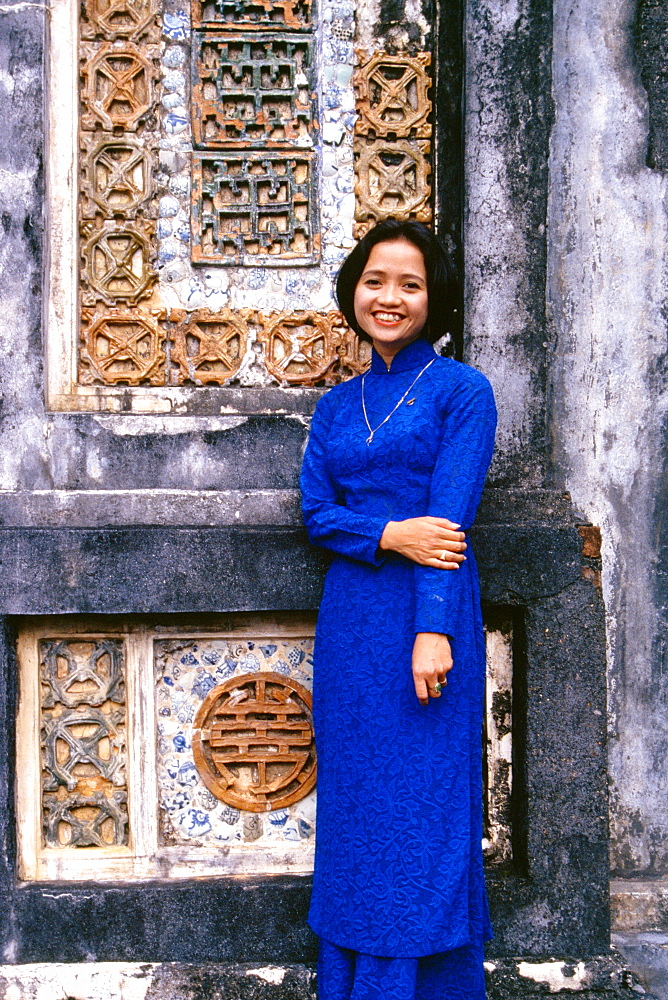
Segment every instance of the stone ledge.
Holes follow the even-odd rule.
[[[316,1000],[316,978],[312,968],[305,965],[263,965],[255,963],[196,964],[180,963],[108,963],[40,964],[0,967],[0,1000],[42,1000],[46,998],[66,997],[70,1000]],[[542,997],[558,993],[577,993],[580,1000],[594,1000],[645,996],[648,1000],[652,998],[616,954],[588,959],[567,961],[551,959],[546,961],[500,960],[486,963],[489,1000],[515,1000],[522,997]]]

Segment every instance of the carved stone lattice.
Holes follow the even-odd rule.
[[[311,0],[192,0],[192,22],[194,26],[222,27],[227,26],[234,29],[250,29],[287,28],[291,30],[302,30],[311,28]]]
[[[208,789],[217,797],[237,809],[253,812],[263,812],[285,807],[303,798],[314,786],[316,778],[316,756],[311,711],[311,696],[307,689],[292,679],[277,673],[261,672],[256,674],[234,677],[209,692],[195,717],[192,738],[193,754],[197,769]]]
[[[107,137],[103,140],[91,133],[81,133],[82,155],[81,218],[90,220],[98,214],[107,219],[115,217],[135,217],[142,209],[142,215],[151,216],[156,213],[149,203],[153,191],[151,154],[135,140],[130,138],[112,139]]]
[[[341,314],[333,311],[325,314],[312,311],[300,313],[286,313],[262,318],[262,328],[259,336],[264,345],[266,367],[273,376],[283,384],[311,386],[318,384],[332,384],[338,380],[334,371],[340,358],[348,328]]]
[[[320,242],[316,229],[313,181],[313,154],[277,151],[270,153],[249,151],[196,155],[193,164],[193,260],[203,262],[216,262],[235,265],[275,265],[313,262],[317,260]]]
[[[205,312],[193,314],[177,323],[172,334],[173,344],[171,351],[172,365],[178,367],[178,384],[189,382],[198,385],[221,385],[234,376],[242,363],[248,344],[248,326],[238,311],[227,310],[216,314]]]
[[[355,71],[354,82],[356,93],[356,107],[359,117],[355,127],[356,133],[378,138],[430,138],[431,126],[428,120],[432,106],[429,97],[431,82],[428,70],[431,60],[430,53],[423,52],[411,57],[404,53],[393,55],[381,52],[375,53],[367,62],[365,50],[357,50],[362,63]]]
[[[369,141],[362,137],[355,137],[356,187],[356,221],[355,234],[358,239],[375,223],[390,216],[400,219],[413,219],[423,222],[430,222],[432,213],[430,204],[431,190],[429,179],[431,168],[429,161],[430,144],[425,141],[396,140],[391,142],[384,140]]]
[[[159,0],[85,0],[82,4],[81,37],[85,39],[92,39],[98,36],[111,40],[122,38],[135,41],[147,33],[153,40],[158,34],[155,21],[160,5]]]
[[[43,640],[41,652],[41,678],[44,685],[43,707],[53,707],[57,702],[70,709],[82,705],[99,706],[109,700],[121,705],[125,702],[122,645],[118,640],[104,639],[96,643],[74,645],[68,640],[53,641]]]
[[[82,247],[87,283],[97,296],[110,305],[133,304],[149,293],[157,277],[152,265],[153,249],[151,241],[153,226],[140,222],[106,222],[100,230],[94,230]]]
[[[111,133],[115,129],[135,130],[146,118],[154,103],[154,81],[159,53],[153,47],[145,46],[141,49],[129,44],[119,49],[106,42],[98,49],[82,46],[85,62],[83,71],[84,83],[81,96],[83,107],[81,118],[81,128],[93,131],[97,126]]]
[[[72,794],[62,801],[55,795],[45,795],[43,799],[44,811],[44,834],[46,846],[51,848],[104,847],[123,845],[128,841],[127,831],[128,821],[126,792],[114,792],[110,797],[99,791],[91,796]]]
[[[96,772],[113,785],[121,786],[125,784],[123,755],[125,710],[112,711],[108,714],[97,708],[64,709],[58,716],[55,712],[44,713],[42,721],[45,779],[43,785],[44,791],[52,791],[63,785],[70,791],[75,790],[83,777],[89,777]]]
[[[270,36],[208,34],[196,32],[193,39],[194,52],[193,73],[193,133],[195,146],[210,148],[240,144],[245,148],[293,145],[309,146],[316,128],[312,72],[312,44],[309,38],[276,33]]]
[[[112,310],[91,314],[84,310],[83,345],[81,355],[81,365],[80,381],[86,384],[101,384],[135,386],[144,384],[153,385],[164,385],[166,358],[163,347],[165,334],[155,317],[135,311]]]
[[[40,641],[42,791],[44,842],[50,848],[121,845],[127,843],[127,827],[125,761],[125,660],[122,640],[111,638],[89,639],[44,639]]]

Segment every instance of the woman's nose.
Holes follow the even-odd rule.
[[[399,300],[399,290],[396,285],[387,283],[383,285],[380,291],[379,300],[382,304],[396,304]]]

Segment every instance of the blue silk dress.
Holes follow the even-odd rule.
[[[370,427],[377,429],[371,442],[362,409],[361,376],[332,388],[317,404],[302,470],[303,513],[311,542],[333,552],[318,618],[314,656],[314,717],[318,758],[318,796],[315,870],[309,924],[321,938],[319,1000],[485,1000],[481,944],[490,935],[481,854],[482,822],[481,730],[486,666],[476,563],[469,543],[466,560],[458,570],[430,569],[377,547],[386,522],[430,514],[449,518],[468,530],[474,521],[493,447],[496,413],[491,387],[483,375],[469,366],[436,355],[429,342],[419,338],[396,354],[389,370],[376,352],[364,386]],[[412,682],[411,657],[415,632],[438,632],[450,635],[454,664],[440,698],[420,706]],[[401,406],[378,428],[421,372]]]

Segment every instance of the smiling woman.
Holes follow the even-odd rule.
[[[314,716],[318,757],[318,830],[310,924],[320,936],[319,1000],[484,1000],[483,942],[489,931],[482,867],[481,730],[485,660],[475,561],[465,539],[476,512],[493,446],[496,410],[489,382],[476,370],[436,354],[430,343],[445,334],[454,296],[449,261],[431,232],[420,223],[387,220],[368,233],[345,261],[337,282],[338,301],[349,324],[374,345],[370,371],[330,390],[317,405],[302,471],[303,514],[311,541],[334,552],[319,613],[314,652]]]

